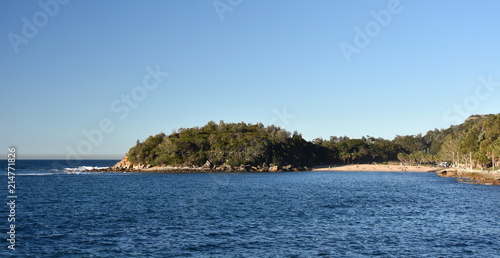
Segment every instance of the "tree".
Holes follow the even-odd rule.
[[[462,154],[466,154],[470,152],[477,152],[479,149],[479,137],[480,133],[478,129],[474,127],[467,133],[460,143],[460,151]]]
[[[491,161],[490,159],[485,153],[481,152],[476,152],[474,155],[474,159],[480,166],[482,168],[486,167],[489,162]]]
[[[311,165],[327,163],[366,163],[398,160],[406,164],[418,164],[439,161],[445,161],[452,162],[457,165],[470,163],[471,155],[474,163],[486,166],[498,167],[500,159],[500,115],[491,115],[472,116],[463,123],[444,130],[437,129],[429,131],[424,135],[397,135],[393,140],[389,140],[367,136],[357,139],[344,136],[331,136],[328,140],[317,138],[309,142],[303,139],[302,135],[297,132],[291,133],[274,125],[266,126],[260,123],[255,124],[215,122],[211,121],[202,127],[180,128],[169,135],[162,133],[148,137],[144,142],[139,141],[127,152],[128,160],[134,164],[169,165],[203,165],[208,161],[215,165],[229,164],[234,166],[241,165],[259,166],[264,164],[287,165]]]

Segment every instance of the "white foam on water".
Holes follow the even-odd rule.
[[[109,168],[110,167],[100,167],[94,166],[96,167],[90,166],[78,166],[80,167],[72,168],[65,168],[65,171],[68,172],[72,173],[77,172],[83,172],[91,170],[101,170]]]
[[[15,175],[18,176],[38,176],[55,175],[59,175],[63,173],[19,173]]]

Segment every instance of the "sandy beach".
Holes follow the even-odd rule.
[[[423,166],[417,166],[395,165],[383,165],[365,164],[353,165],[336,165],[319,167],[313,168],[313,171],[375,171],[398,172],[434,172],[444,169],[439,167]]]

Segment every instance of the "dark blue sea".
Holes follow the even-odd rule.
[[[0,256],[15,255],[26,257],[222,257],[365,257],[500,257],[500,187],[459,183],[455,178],[442,178],[433,173],[389,172],[307,172],[261,173],[88,173],[75,171],[69,174],[64,170],[69,164],[65,161],[36,161],[18,160],[16,164],[16,242],[15,251],[8,249],[8,204],[2,208],[1,226],[5,236],[1,242]],[[71,163],[71,167],[86,166],[111,166],[117,161],[83,161]],[[5,204],[7,201],[7,175],[4,169],[3,189]]]

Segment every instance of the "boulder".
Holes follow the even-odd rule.
[[[218,171],[230,172],[234,171],[232,167],[232,166],[225,164],[221,165],[216,167],[215,166],[213,170]]]
[[[212,164],[208,159],[203,166],[202,167],[202,168],[209,169],[213,168],[213,165]]]
[[[271,172],[276,172],[280,171],[280,167],[278,166],[273,166],[269,167],[268,171]]]

